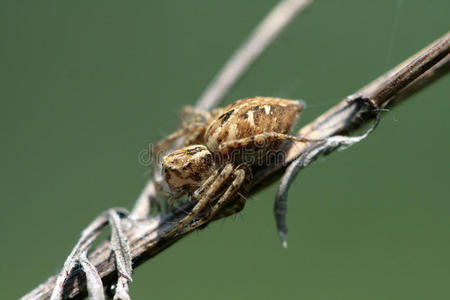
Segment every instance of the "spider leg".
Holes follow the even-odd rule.
[[[198,201],[188,214],[181,220],[171,229],[164,235],[167,236],[177,231],[182,228],[200,214],[200,213],[212,199],[214,199],[216,192],[222,187],[224,182],[228,179],[233,172],[233,168],[232,164],[227,164],[220,173],[211,175],[206,181],[193,195],[194,200],[198,200]]]
[[[223,112],[223,108],[216,108],[211,110],[213,111],[208,111],[194,107],[190,106],[186,106],[182,109],[181,114],[182,124],[188,124],[193,122],[191,121],[198,122],[202,122],[206,125],[210,121],[216,118],[222,114]]]
[[[238,191],[245,179],[245,169],[235,169],[233,172],[234,179],[230,186],[226,190],[220,197],[216,203],[211,209],[208,215],[184,227],[181,232],[184,233],[188,232],[208,222],[223,211],[220,210],[227,204],[228,200],[231,200]],[[241,197],[236,204],[234,204],[232,208],[234,213],[243,209],[245,204],[245,200]],[[233,213],[228,212],[223,216],[227,216]]]
[[[175,203],[178,199],[184,195],[184,192],[179,192],[181,193],[173,194],[169,195],[167,203],[168,205],[167,209],[169,210],[173,208],[175,204]]]
[[[195,122],[206,122],[211,119],[211,113],[205,110],[201,109],[191,106],[186,106],[182,108],[181,114],[181,118],[183,122],[183,124],[185,123],[194,121]]]
[[[268,141],[283,140],[287,140],[299,142],[322,142],[324,139],[310,139],[302,137],[293,136],[285,134],[274,132],[267,132],[248,137],[231,141],[225,142],[219,145],[219,151],[229,148],[234,149],[243,147],[246,145],[254,143],[263,145]]]
[[[205,190],[209,187],[210,187],[211,183],[214,182],[219,174],[218,170],[215,170],[206,180],[193,194],[191,197],[193,200],[198,199]],[[168,201],[168,209],[172,209],[173,208],[176,201],[178,199],[184,195],[184,191],[179,194],[174,194],[169,196]]]
[[[246,200],[242,195],[239,196],[231,206],[228,206],[228,203],[225,203],[219,212],[218,211],[214,217],[214,219],[218,219],[230,216],[234,214],[243,210],[245,206]]]
[[[209,215],[209,219],[212,219],[226,203],[228,201],[234,196],[241,187],[245,179],[246,173],[244,169],[240,169],[238,168],[233,171],[234,180],[233,181],[223,194],[218,200],[212,208],[210,213]]]
[[[192,198],[195,199],[199,199],[200,196],[204,193],[207,188],[211,186],[211,185],[217,178],[220,173],[217,169],[197,190],[193,193]]]
[[[196,124],[187,127],[183,127],[179,129],[170,135],[153,146],[152,151],[152,158],[157,158],[157,155],[159,151],[165,150],[167,149],[179,138],[186,135],[191,134],[196,131],[202,130],[204,128],[204,124]]]
[[[206,125],[204,126],[199,126],[197,130],[185,136],[182,142],[179,146],[179,147],[183,147],[195,144],[203,144],[203,138],[207,128]]]

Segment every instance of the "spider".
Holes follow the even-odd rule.
[[[204,118],[203,123],[194,130],[190,130],[188,126],[180,130],[193,133],[201,143],[182,147],[163,157],[162,162],[162,177],[172,199],[177,199],[186,194],[195,204],[188,214],[165,235],[173,233],[183,228],[200,215],[207,205],[211,205],[211,209],[205,218],[204,222],[211,220],[228,201],[233,198],[243,185],[246,178],[251,177],[251,168],[256,162],[266,158],[269,152],[278,150],[287,141],[311,142],[312,140],[289,135],[290,130],[304,107],[300,101],[266,97],[254,97],[240,100]],[[242,209],[245,201],[240,198],[238,206]]]

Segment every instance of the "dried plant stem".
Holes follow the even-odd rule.
[[[355,99],[368,99],[380,106],[390,101],[391,105],[395,105],[399,101],[394,101],[411,95],[443,75],[449,70],[450,34],[446,34],[436,42],[432,44],[419,53],[341,102],[301,129],[298,134],[311,138],[321,138],[351,132],[374,117],[360,101],[351,101]],[[168,231],[185,215],[181,210],[164,215],[159,215],[153,218],[136,222],[126,233],[129,242],[134,268],[165,249],[189,233],[185,232],[181,235],[165,238],[161,237]],[[89,255],[89,260],[97,269],[103,282],[107,285],[117,280],[117,272],[115,262],[111,255],[110,242],[106,240]],[[80,299],[86,296],[87,290],[85,276],[81,269],[76,269],[66,284],[63,293],[66,298]],[[270,166],[260,170],[254,175],[254,179],[248,189],[252,193],[263,187],[268,183],[280,177],[285,166]],[[57,277],[53,276],[21,299],[49,299]],[[288,162],[292,161],[307,152],[308,146],[300,142],[286,149]]]

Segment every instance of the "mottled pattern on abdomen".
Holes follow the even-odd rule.
[[[256,97],[254,98],[249,98],[238,101],[228,106],[223,109],[223,114],[210,124],[205,134],[205,139],[206,145],[210,151],[218,151],[220,145],[225,142],[229,142],[258,135],[262,133],[273,132],[287,134],[291,131],[292,126],[302,110],[303,107],[299,101],[281,99],[277,98],[263,97]],[[265,145],[265,147],[270,148],[279,146],[279,142],[272,145]],[[233,149],[226,149],[227,153]],[[250,148],[254,145],[248,145]]]

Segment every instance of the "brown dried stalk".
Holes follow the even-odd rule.
[[[391,106],[397,105],[401,99],[405,99],[436,80],[448,72],[450,68],[450,32],[414,56],[352,95],[348,97],[304,127],[299,131],[300,135],[311,138],[323,138],[345,133],[350,133],[374,117],[374,113],[361,101],[355,101],[355,99],[362,99],[369,100],[377,106],[382,106],[389,102]],[[134,268],[167,248],[190,232],[185,232],[177,236],[165,238],[160,237],[184,216],[184,212],[180,210],[164,215],[159,215],[150,219],[145,219],[130,225],[126,232],[130,245]],[[89,260],[97,269],[104,284],[109,285],[117,279],[117,272],[114,260],[111,255],[109,241],[105,241],[89,255]],[[265,167],[254,174],[253,180],[248,189],[248,193],[253,193],[280,177],[287,166],[278,165]],[[64,296],[73,299],[81,299],[87,295],[86,277],[80,269],[75,269],[65,286]],[[53,276],[22,299],[48,299],[55,284],[56,276]],[[304,154],[312,153],[310,145],[298,143],[286,148],[288,164]],[[289,181],[298,170],[288,166],[292,170],[289,178],[284,177],[282,183],[289,185]],[[311,156],[309,161],[298,168],[300,169],[305,166],[317,156]],[[152,192],[152,185],[147,186],[147,192]]]

